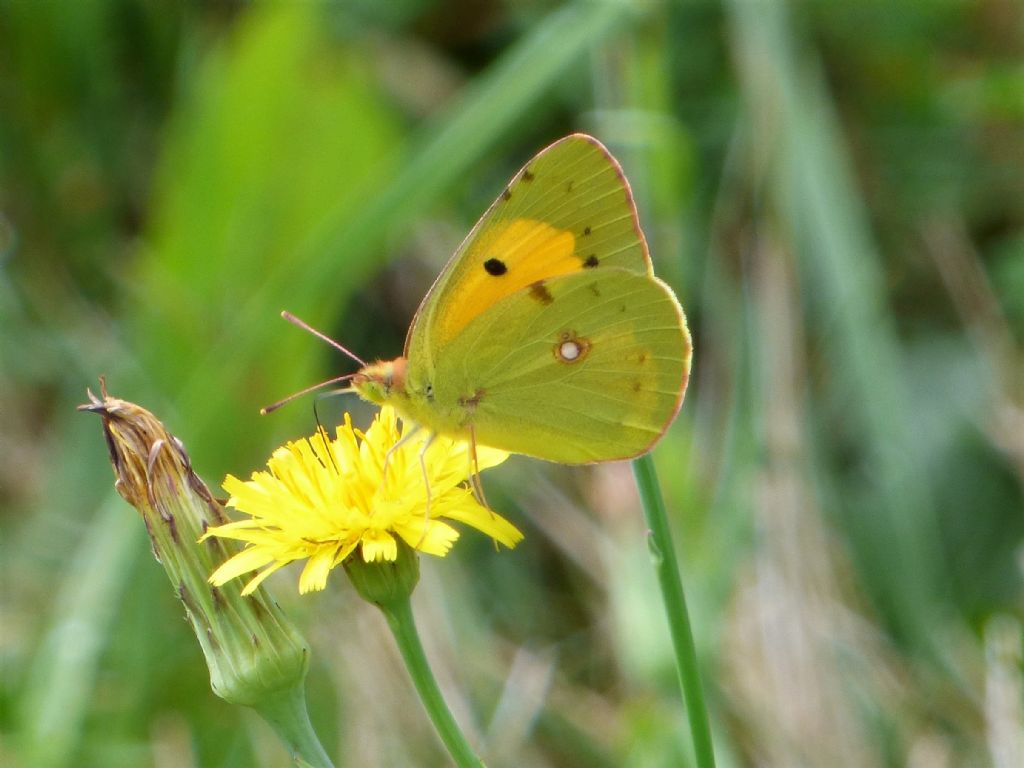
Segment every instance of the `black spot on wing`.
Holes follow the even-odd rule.
[[[499,259],[495,258],[490,258],[485,261],[483,265],[486,272],[493,276],[501,276],[507,273],[508,269],[507,265]]]
[[[585,226],[582,232],[583,236],[589,236],[591,233],[591,228],[588,224],[588,226]]]
[[[510,188],[505,188],[501,194],[501,198],[506,202],[511,199],[512,194]]]
[[[535,179],[535,175],[529,169],[525,169],[522,174],[522,180],[525,182],[531,182]]]
[[[583,262],[584,267],[588,268],[592,268],[598,266],[599,260],[596,254],[590,254]]]

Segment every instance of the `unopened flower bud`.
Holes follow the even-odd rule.
[[[156,558],[165,570],[183,605],[205,655],[214,692],[231,703],[259,707],[268,696],[292,689],[301,689],[308,665],[309,648],[298,630],[284,617],[278,605],[261,589],[244,598],[234,582],[214,587],[208,581],[209,574],[239,550],[233,541],[213,538],[197,543],[208,527],[227,523],[222,507],[192,470],[184,445],[149,412],[135,404],[108,396],[105,390],[101,399],[89,392],[91,402],[79,408],[101,415],[116,479],[115,488],[143,516]]]

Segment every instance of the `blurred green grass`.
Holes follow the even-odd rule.
[[[302,404],[262,419],[257,408],[348,364],[277,318],[288,307],[367,357],[395,355],[417,302],[450,252],[514,170],[542,145],[575,129],[595,132],[626,165],[659,272],[677,288],[696,338],[695,373],[681,417],[655,454],[675,518],[721,765],[1017,765],[1022,754],[1021,655],[1024,446],[1024,11],[1012,1],[917,3],[602,2],[481,4],[468,2],[147,4],[116,0],[70,3],[0,2],[0,248],[0,556],[2,564],[0,762],[29,766],[282,765],[285,756],[265,727],[211,695],[201,657],[133,512],[113,495],[99,425],[73,410],[103,373],[113,393],[152,408],[188,446],[197,469],[215,488],[225,472],[250,472],[281,439],[312,430],[312,415]],[[526,528],[528,540],[510,555],[468,536],[447,560],[427,563],[415,608],[454,709],[495,766],[687,765],[690,749],[628,466],[564,469],[517,459],[487,480],[492,503]],[[441,765],[445,762],[379,621],[339,580],[327,593],[300,599],[284,574],[271,587],[315,647],[309,694],[314,722],[339,765]]]

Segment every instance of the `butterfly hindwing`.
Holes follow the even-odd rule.
[[[439,407],[463,407],[481,444],[565,463],[582,463],[634,457],[650,448],[678,412],[689,370],[690,340],[680,308],[670,289],[654,277],[620,268],[558,276],[500,300],[465,329],[437,362],[432,389]]]

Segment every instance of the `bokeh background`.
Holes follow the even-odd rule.
[[[1024,6],[1015,0],[577,2],[450,0],[299,2],[180,2],[0,0],[0,674],[0,763],[12,766],[284,766],[287,756],[261,720],[214,697],[200,652],[135,513],[114,493],[98,418],[74,411],[103,373],[113,394],[151,408],[190,449],[196,469],[214,489],[227,471],[246,476],[279,442],[314,430],[309,399],[262,419],[258,407],[352,365],[277,316],[289,308],[367,357],[396,355],[418,301],[463,235],[521,164],[547,143],[577,129],[595,133],[622,161],[634,187],[658,273],[676,288],[695,336],[695,369],[682,414],[656,452],[682,560],[721,766],[1021,766],[1024,499]],[[491,502],[528,535],[511,554],[468,532],[447,559],[425,562],[414,608],[452,707],[492,766],[686,766],[691,760],[685,719],[628,464],[569,469],[520,458],[485,476]],[[268,585],[314,647],[308,687],[313,722],[338,766],[439,766],[447,764],[379,616],[337,575],[324,593],[298,598],[295,571],[281,572]],[[319,403],[325,421],[350,407],[365,424],[370,412],[336,398]]]

